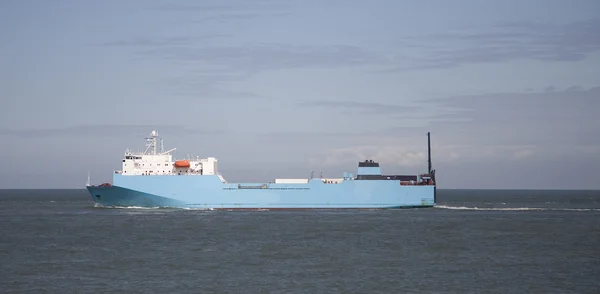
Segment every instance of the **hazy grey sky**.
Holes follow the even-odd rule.
[[[381,162],[384,173],[417,173],[426,171],[426,132],[432,132],[432,154],[440,188],[497,188],[600,189],[600,0],[548,0],[360,1],[356,0],[234,1],[166,1],[150,0],[64,1],[0,1],[0,161],[0,188],[83,188],[90,169],[95,183],[109,181],[126,148],[144,149],[144,138],[155,128],[165,140],[165,148],[177,147],[176,156],[218,156],[221,171],[229,181],[267,181],[277,177],[308,177],[311,170],[323,170],[325,176],[340,176],[344,170],[355,173],[358,160],[373,159]]]

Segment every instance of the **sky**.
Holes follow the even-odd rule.
[[[311,169],[328,177],[340,177],[344,171],[355,173],[358,161],[372,159],[380,162],[384,174],[414,174],[427,172],[427,132],[431,132],[432,160],[440,189],[600,189],[600,2],[596,0],[404,0],[330,0],[255,0],[160,1],[156,0],[57,1],[22,0],[0,2],[0,162],[0,188],[84,188],[89,170],[94,183],[110,182],[113,171],[119,169],[125,149],[144,150],[145,138],[155,129],[164,140],[165,149],[176,148],[174,156],[218,157],[220,173],[230,182],[258,182],[281,178],[309,177]]]

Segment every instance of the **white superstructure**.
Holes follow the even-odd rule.
[[[305,184],[309,182],[309,179],[307,178],[301,178],[299,179],[275,179],[274,183],[275,182],[277,184]]]
[[[150,138],[146,138],[147,143],[145,152],[133,152],[127,150],[122,161],[122,170],[114,171],[123,175],[139,176],[150,175],[218,175],[218,170],[217,159],[213,157],[203,158],[196,157],[196,159],[174,160],[170,153],[177,149],[175,148],[165,151],[162,145],[162,138],[160,152],[156,151],[158,147],[157,142],[158,135],[156,131],[152,131]],[[224,182],[226,181],[220,176],[221,180]]]

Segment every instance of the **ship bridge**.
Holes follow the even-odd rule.
[[[158,150],[158,132],[152,131],[151,136],[146,138],[146,149],[142,152],[133,152],[127,149],[122,160],[122,169],[114,172],[118,174],[130,176],[161,175],[218,175],[218,169],[217,159],[213,157],[201,158],[197,156],[193,158],[174,160],[171,153],[175,148],[165,151],[163,146],[162,139],[160,139],[160,150]],[[222,182],[225,182],[224,178],[219,175]]]
[[[357,174],[358,176],[363,175],[382,175],[381,170],[379,163],[372,160],[366,160],[363,162],[359,162],[358,167]]]
[[[417,175],[383,175],[380,166],[378,162],[371,160],[367,160],[358,163],[358,167],[356,180],[399,180],[403,182],[416,182],[420,181]]]

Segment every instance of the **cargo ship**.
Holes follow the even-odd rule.
[[[436,191],[435,170],[432,171],[430,133],[427,133],[428,145],[428,173],[409,175],[383,175],[379,162],[369,159],[359,162],[356,173],[344,172],[341,177],[325,178],[321,174],[316,177],[311,170],[310,177],[297,179],[277,178],[270,182],[258,183],[229,183],[219,171],[217,158],[213,157],[200,158],[174,159],[172,153],[176,148],[164,152],[161,138],[159,151],[157,131],[152,131],[150,137],[146,138],[146,149],[142,152],[131,152],[128,148],[123,156],[120,170],[114,171],[111,182],[91,186],[89,175],[86,187],[97,206],[110,207],[179,208],[217,210],[261,210],[328,209],[382,209],[432,207],[436,205]]]

